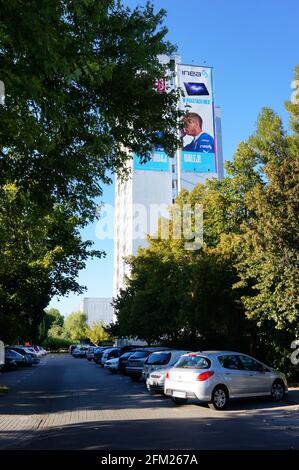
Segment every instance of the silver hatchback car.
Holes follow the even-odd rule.
[[[188,398],[197,399],[202,402],[207,402],[212,409],[219,410],[225,409],[229,399],[264,396],[271,396],[274,401],[279,401],[283,399],[288,390],[287,382],[285,375],[247,355],[238,352],[216,351],[206,351],[183,355],[175,365],[166,375],[164,389],[164,394],[171,397],[175,404],[185,404]]]

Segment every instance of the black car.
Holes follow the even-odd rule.
[[[126,352],[120,356],[118,366],[118,371],[123,374],[126,375],[126,369],[127,363],[131,355],[132,356],[136,351],[137,350],[132,350]]]

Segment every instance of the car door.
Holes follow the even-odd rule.
[[[224,381],[228,388],[231,396],[242,396],[246,394],[248,385],[247,381],[248,381],[247,375],[244,371],[239,360],[237,355],[223,355],[218,357],[218,360],[221,366],[221,373],[223,377]]]
[[[248,390],[248,394],[269,394],[271,389],[271,371],[264,366],[253,358],[249,356],[245,355],[239,355],[238,359],[239,359],[245,372],[247,375]]]

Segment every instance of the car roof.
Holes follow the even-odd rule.
[[[218,356],[219,354],[224,355],[248,355],[245,353],[238,352],[236,351],[218,350],[210,350],[206,351],[195,351],[190,354],[213,356]],[[249,357],[251,357],[250,355]]]

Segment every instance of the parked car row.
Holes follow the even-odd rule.
[[[103,366],[112,373],[123,373],[135,380],[143,380],[149,392],[163,394],[168,397],[177,405],[185,404],[189,399],[196,400],[200,403],[208,403],[213,410],[222,410],[226,408],[229,401],[235,399],[268,396],[274,401],[281,401],[288,392],[287,380],[284,374],[246,354],[228,351],[207,351],[191,352],[160,347],[131,349],[124,352],[124,348],[111,347],[101,348],[94,347],[89,353],[89,359]]]
[[[5,361],[4,365],[3,370],[8,370],[15,369],[19,367],[31,366],[34,365],[39,364],[41,357],[48,353],[44,348],[36,345],[32,346],[13,345],[11,346],[5,346]]]

